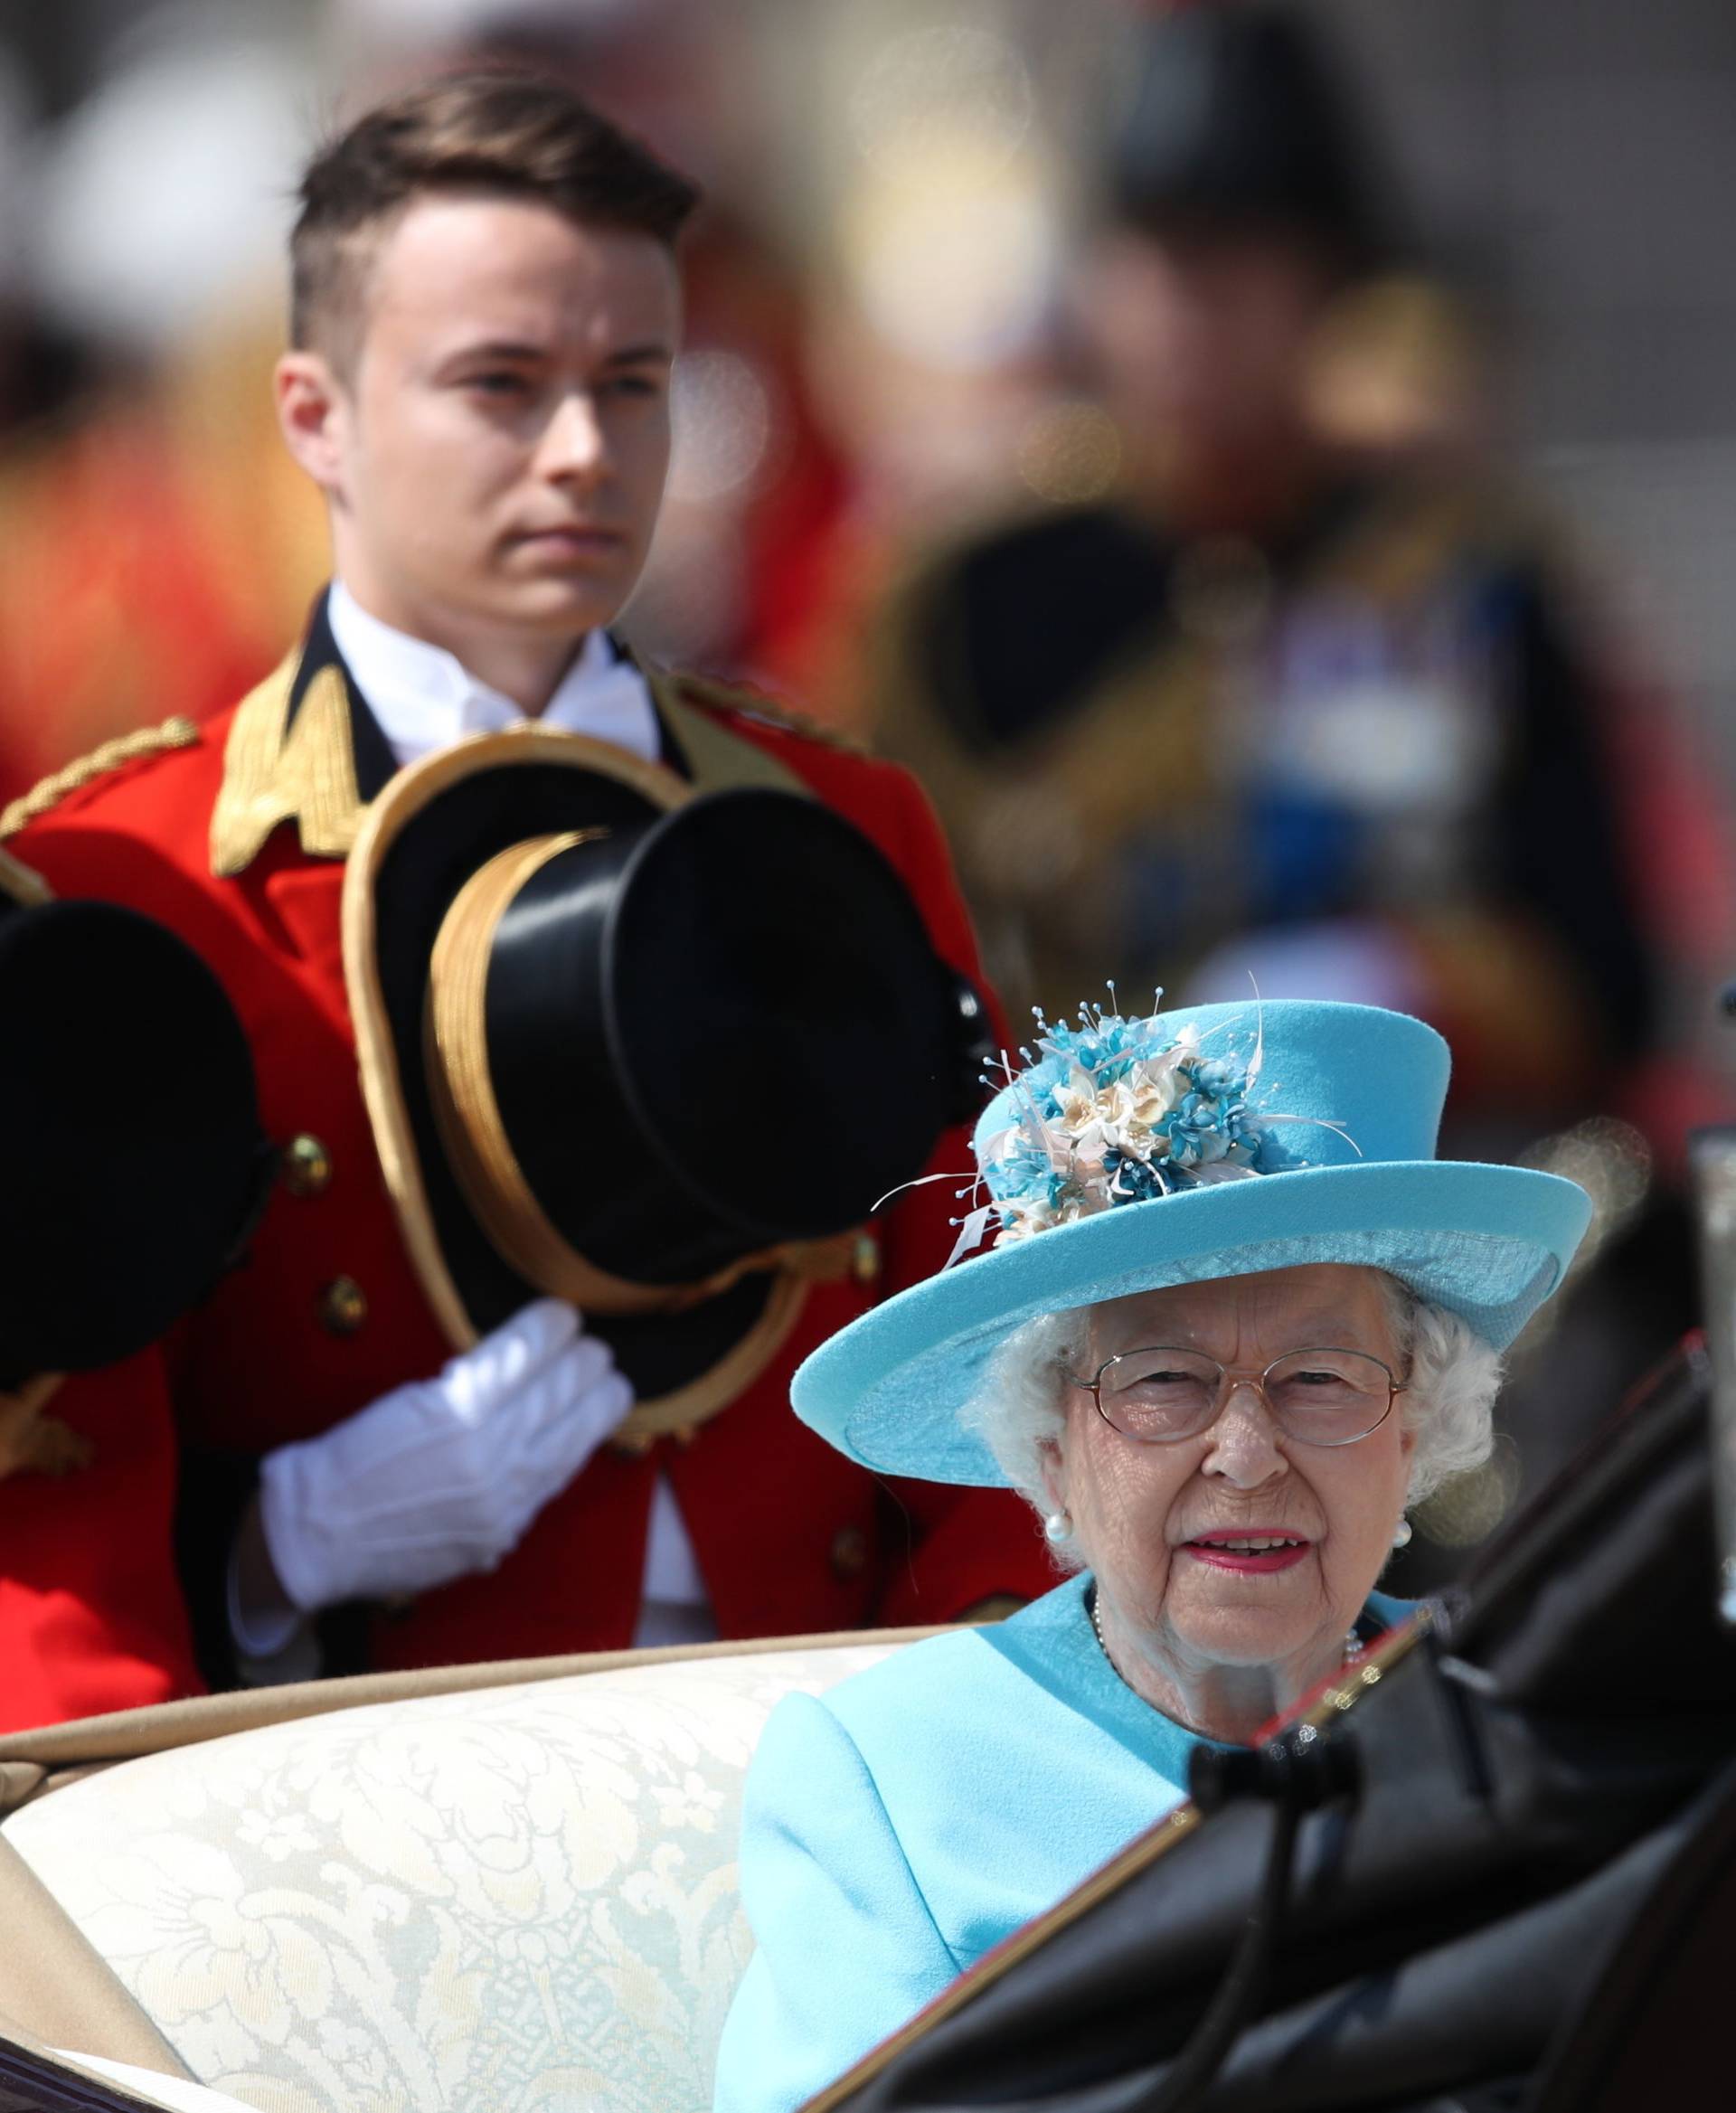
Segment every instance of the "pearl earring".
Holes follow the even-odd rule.
[[[1408,1518],[1401,1517],[1393,1532],[1392,1545],[1395,1550],[1402,1549],[1410,1542],[1413,1533],[1413,1529]]]
[[[1060,1545],[1071,1539],[1074,1528],[1071,1512],[1063,1507],[1044,1516],[1043,1531],[1045,1540],[1052,1545]]]

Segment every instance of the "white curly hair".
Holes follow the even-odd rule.
[[[1406,1503],[1415,1505],[1452,1477],[1482,1465],[1493,1448],[1492,1410],[1503,1375],[1502,1357],[1459,1316],[1425,1300],[1386,1272],[1377,1272],[1390,1300],[1398,1347],[1410,1370],[1401,1411],[1415,1438]],[[1065,1420],[1065,1374],[1080,1374],[1089,1355],[1090,1307],[1077,1307],[1039,1316],[1018,1329],[1004,1342],[977,1391],[960,1414],[964,1424],[985,1440],[1010,1482],[1040,1514],[1050,1509],[1042,1477],[1043,1449],[1056,1439]]]

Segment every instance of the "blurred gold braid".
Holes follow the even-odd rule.
[[[74,792],[139,759],[198,744],[202,732],[194,721],[184,716],[174,716],[161,724],[114,738],[45,778],[0,812],[0,842],[16,834]]]

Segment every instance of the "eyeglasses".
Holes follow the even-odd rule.
[[[1235,1386],[1252,1386],[1282,1431],[1289,1439],[1317,1447],[1341,1447],[1363,1439],[1388,1420],[1396,1395],[1408,1390],[1382,1362],[1365,1353],[1335,1347],[1300,1349],[1275,1360],[1258,1374],[1231,1368],[1192,1350],[1162,1345],[1123,1353],[1105,1362],[1090,1381],[1068,1373],[1071,1383],[1090,1390],[1105,1421],[1123,1435],[1139,1443],[1173,1444],[1201,1434],[1217,1420]]]

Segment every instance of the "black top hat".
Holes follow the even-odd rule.
[[[1394,181],[1335,52],[1298,8],[1261,0],[1227,1],[1167,13],[1139,26],[1125,77],[1128,84],[1123,114],[1111,137],[1107,170],[1111,207],[1124,221],[1160,231],[1180,226],[1288,231],[1328,243],[1352,270],[1372,269],[1393,259],[1401,242]]]
[[[369,1100],[389,1180],[426,1290],[456,1341],[471,1341],[542,1292],[571,1298],[610,1344],[641,1399],[641,1429],[695,1421],[730,1401],[773,1353],[814,1277],[844,1273],[854,1232],[884,1194],[918,1174],[943,1128],[968,1112],[985,1015],[976,994],[935,955],[916,907],[886,859],[854,828],[810,797],[770,789],[692,793],[674,774],[586,739],[525,729],[470,743],[403,773],[376,804],[346,883],[346,963]]]
[[[265,1196],[275,1159],[259,1127],[251,1061],[243,1031],[216,978],[187,947],[151,919],[107,904],[79,901],[27,905],[9,900],[0,910],[0,1385],[11,1390],[33,1374],[96,1368],[142,1350],[210,1289],[243,1245]]]

